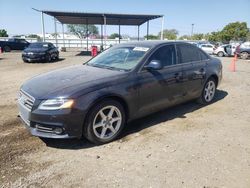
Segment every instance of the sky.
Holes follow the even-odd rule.
[[[111,13],[156,14],[161,14],[165,16],[164,29],[177,29],[179,32],[179,36],[186,34],[190,35],[192,26],[190,25],[194,24],[194,33],[206,33],[221,30],[227,23],[238,21],[247,23],[250,29],[250,0],[39,0],[0,0],[0,29],[6,29],[10,35],[21,34],[42,33],[41,20],[40,13],[31,9],[34,8],[44,10],[70,11],[85,12]],[[149,34],[157,34],[161,29],[161,19],[150,21],[150,25]],[[45,16],[45,33],[54,33],[54,25],[53,18],[49,16]],[[137,27],[133,26],[121,26],[121,34],[127,34],[131,36],[137,36]],[[107,26],[107,33],[110,34],[118,31],[118,26]],[[141,36],[146,35],[146,24],[141,26]],[[58,24],[58,32],[61,32],[61,26]]]

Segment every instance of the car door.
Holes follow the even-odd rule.
[[[206,71],[206,63],[209,59],[209,57],[202,51],[200,49],[193,46],[189,44],[177,44],[177,51],[179,63],[182,64],[183,76],[183,85],[185,94],[184,95],[185,100],[189,100],[195,98],[199,96],[203,88],[203,84],[205,79]]]
[[[138,73],[138,77],[140,85],[139,90],[139,114],[151,113],[153,112],[174,104],[181,100],[183,94],[182,81],[181,82],[182,76],[182,70],[181,65],[177,64],[176,58],[176,54],[175,45],[171,44],[172,45],[167,45],[159,47],[148,59],[146,65],[153,60],[159,61],[163,64],[163,68],[160,70],[150,70],[142,69],[142,71]]]

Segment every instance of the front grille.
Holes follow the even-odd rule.
[[[34,98],[25,92],[21,90],[19,94],[19,103],[24,106],[25,106],[30,112],[32,108],[35,100]]]

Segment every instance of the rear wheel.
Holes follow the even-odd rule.
[[[209,78],[204,86],[202,93],[199,99],[198,100],[199,103],[204,104],[208,104],[212,102],[214,98],[216,91],[216,83],[215,79],[211,77],[212,78]]]
[[[241,58],[243,59],[247,59],[249,56],[248,52],[242,52],[240,55]]]
[[[8,46],[4,46],[3,48],[4,52],[10,52],[11,50],[12,49]]]
[[[216,54],[220,57],[223,57],[224,55],[224,53],[222,52],[218,52],[218,54]]]
[[[89,114],[87,118],[86,124],[84,125],[83,134],[88,140],[94,143],[99,144],[103,144],[112,141],[117,138],[117,137],[121,132],[123,128],[126,121],[125,120],[125,112],[123,106],[117,101],[110,99],[101,102],[93,107]]]

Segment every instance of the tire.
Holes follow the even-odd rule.
[[[28,63],[28,61],[23,59],[24,64],[25,63]]]
[[[47,62],[51,62],[51,55],[49,54],[46,55],[46,60],[45,61]]]
[[[216,84],[217,86],[215,79],[211,77],[212,78],[209,78],[205,84],[203,89],[202,92],[201,96],[198,99],[198,103],[203,104],[203,105],[210,104],[213,100],[215,96],[216,92]]]
[[[124,126],[126,121],[126,117],[125,113],[124,108],[118,101],[110,99],[108,99],[100,102],[93,107],[90,111],[86,117],[88,117],[87,118],[83,127],[83,136],[91,142],[97,144],[104,144],[110,142],[114,140],[118,137],[122,130]]]
[[[249,55],[248,52],[241,52],[240,56],[242,60],[243,59],[245,60],[248,59]]]
[[[55,60],[58,61],[59,59],[59,54],[56,54]]]
[[[216,54],[220,57],[223,57],[224,55],[224,53],[223,52],[219,52]]]
[[[3,49],[4,52],[10,52],[11,50],[12,49],[8,46],[4,46]]]

